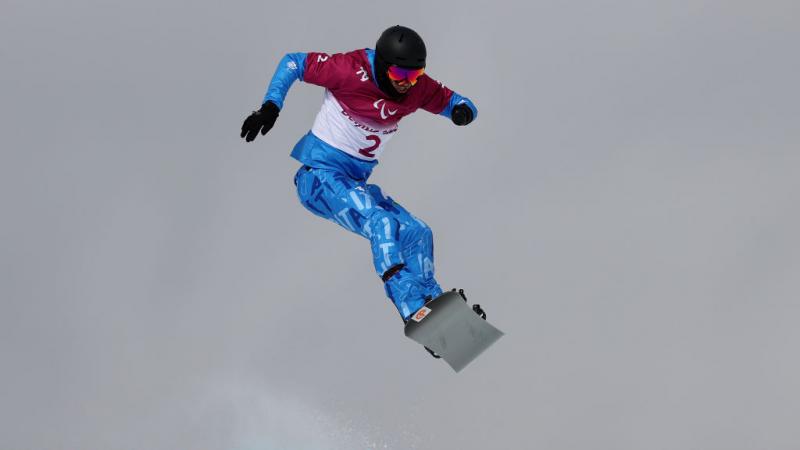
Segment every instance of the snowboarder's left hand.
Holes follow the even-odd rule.
[[[473,119],[473,113],[470,107],[463,103],[457,105],[453,107],[452,111],[451,116],[453,123],[457,125],[462,126],[469,124]]]

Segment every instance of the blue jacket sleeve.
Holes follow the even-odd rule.
[[[439,114],[451,119],[453,107],[459,104],[465,104],[472,110],[473,116],[473,122],[477,119],[478,113],[477,107],[474,104],[469,98],[462,96],[456,92],[453,92],[449,102],[442,112]]]
[[[292,84],[297,80],[303,81],[307,53],[288,53],[280,60],[263,99],[262,104],[269,100],[276,104],[280,110],[283,108],[284,100]]]

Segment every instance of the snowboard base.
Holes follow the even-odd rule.
[[[457,292],[450,291],[444,293],[428,303],[410,318],[405,327],[405,335],[411,339],[435,352],[457,372],[461,370],[497,341],[504,333],[479,316],[468,306],[466,302]]]

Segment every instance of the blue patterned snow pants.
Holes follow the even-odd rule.
[[[431,229],[422,221],[414,216],[389,197],[385,197],[377,185],[355,180],[334,170],[302,166],[297,172],[294,179],[299,199],[304,207],[316,215],[334,222],[346,229],[370,240],[374,267],[380,278],[391,268],[402,264],[403,268],[384,283],[385,292],[405,320],[423,306],[427,297],[434,298],[441,294],[442,290],[434,278],[433,242]]]

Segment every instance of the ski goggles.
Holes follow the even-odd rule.
[[[404,68],[397,66],[393,65],[388,68],[387,74],[391,81],[396,81],[407,80],[411,85],[415,85],[419,78],[424,72],[424,68],[411,69],[409,68]]]

